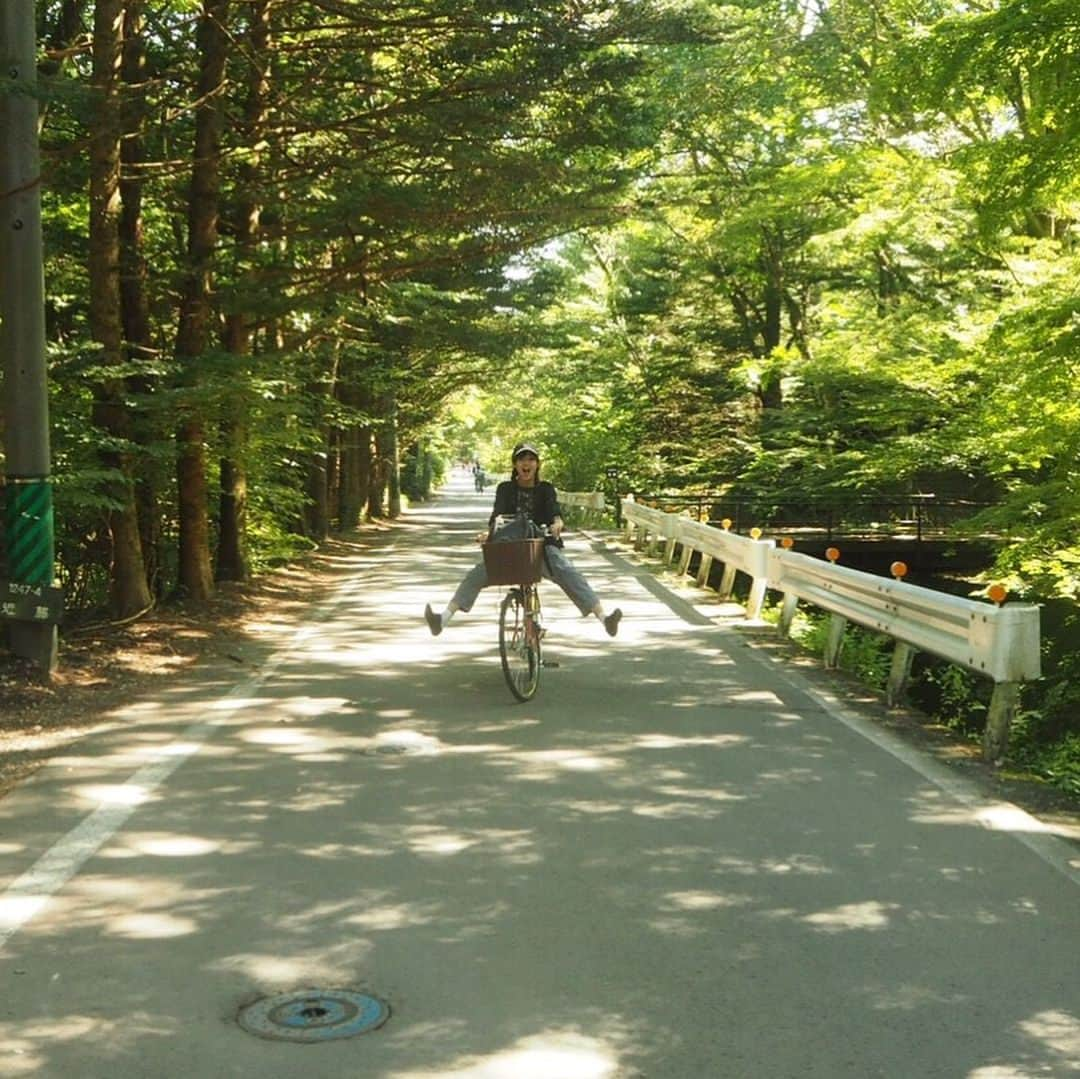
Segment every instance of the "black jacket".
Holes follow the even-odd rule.
[[[549,482],[541,480],[537,482],[533,492],[533,507],[530,517],[534,524],[552,526],[555,517],[562,517],[555,487]],[[489,519],[489,528],[493,527],[496,516],[515,516],[518,512],[518,486],[514,480],[506,480],[499,483],[496,490],[493,509]]]

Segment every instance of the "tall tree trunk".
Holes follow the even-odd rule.
[[[234,357],[233,379],[236,387],[222,420],[222,456],[220,464],[219,524],[216,575],[217,580],[246,580],[250,574],[246,534],[247,508],[247,456],[249,437],[248,383],[250,376],[251,332],[247,314],[237,297],[236,307],[227,317],[224,343],[226,351]],[[258,173],[258,148],[265,119],[269,86],[270,0],[254,0],[250,8],[246,55],[248,75],[244,117],[240,140],[249,155],[240,166],[234,227],[239,277],[241,281],[255,251],[260,229],[261,205],[256,197]]]
[[[147,269],[143,236],[144,139],[142,135],[146,110],[145,89],[147,81],[144,33],[144,0],[127,0],[125,5],[122,74],[127,89],[121,148],[120,295],[128,367],[149,363],[155,356],[146,287]],[[161,536],[157,483],[148,452],[141,454],[142,467],[134,467],[135,498],[146,576],[153,596],[161,596],[160,550]],[[160,425],[148,416],[146,407],[136,411],[132,426],[133,441],[145,452],[161,437]],[[128,387],[133,396],[148,402],[155,386],[153,376],[138,374],[128,377]]]
[[[93,81],[98,103],[90,146],[90,239],[89,258],[91,334],[102,347],[101,360],[102,369],[118,368],[124,361],[120,284],[120,77],[124,0],[96,0],[93,45]],[[106,514],[111,541],[110,604],[115,616],[126,617],[150,607],[151,599],[143,561],[129,455],[121,448],[130,435],[123,377],[104,375],[94,388],[93,421],[107,434],[110,448],[99,451],[103,466],[117,477],[108,487],[112,505]]]
[[[356,528],[364,514],[368,491],[368,474],[371,459],[370,440],[370,428],[352,426],[342,431],[339,461],[340,477],[340,487],[339,528],[344,531]]]
[[[322,448],[307,455],[305,490],[306,497],[303,515],[303,530],[305,535],[321,541],[327,537],[334,512],[333,502],[337,484],[337,460],[338,444],[337,433],[323,417],[326,410],[321,409],[317,423],[322,436]],[[330,349],[330,370],[328,379],[312,380],[307,387],[307,394],[313,400],[331,397],[337,392],[341,359],[340,343],[335,340]]]
[[[310,454],[308,462],[305,489],[306,498],[303,516],[304,535],[319,541],[324,540],[329,533],[329,454],[325,451]]]
[[[388,515],[392,519],[401,516],[401,506],[400,459],[398,441],[396,400],[393,395],[388,395],[383,402],[384,419],[378,430],[377,437],[377,447],[382,476],[384,480]]]
[[[373,432],[371,426],[356,427],[357,452],[356,463],[358,482],[358,492],[359,504],[368,517],[381,515],[381,494],[378,488],[376,471],[377,465],[374,450]]]
[[[198,386],[200,359],[208,344],[211,309],[211,270],[217,242],[220,189],[220,138],[223,119],[222,93],[228,42],[226,27],[230,0],[203,0],[198,36],[200,71],[196,95],[195,140],[188,212],[188,265],[181,296],[176,354],[183,368],[183,383],[190,388]],[[204,602],[214,593],[209,544],[208,491],[206,468],[206,416],[193,393],[185,403],[177,432],[177,466],[179,541],[178,587],[191,601]]]
[[[372,519],[378,519],[386,516],[386,497],[388,481],[388,475],[387,462],[380,451],[379,440],[380,427],[375,432],[375,451],[371,460],[370,475],[370,483],[367,501],[367,516]]]
[[[339,477],[339,526],[342,531],[356,528],[366,513],[370,514],[370,495],[372,487],[372,454],[373,432],[371,426],[351,420],[340,432]],[[362,362],[354,355],[346,355],[340,362],[341,375],[337,387],[338,399],[347,407],[346,412],[369,414],[371,403],[370,391],[364,382],[364,372],[358,369]]]
[[[761,326],[763,355],[768,359],[782,343],[782,320],[785,292],[782,260],[777,250],[778,244],[770,237],[766,237],[762,244],[761,267],[764,276],[763,317]],[[762,407],[767,410],[779,410],[782,406],[781,372],[769,363],[765,369],[759,391]]]

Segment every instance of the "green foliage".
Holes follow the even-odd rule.
[[[1052,785],[1073,794],[1080,794],[1080,734],[1068,734],[1060,741],[1048,745],[1042,740],[1030,737],[1027,726],[1021,718],[1014,726],[1010,741],[1010,766],[1040,777]]]
[[[894,642],[882,635],[849,623],[845,630],[839,658],[839,668],[853,674],[870,687],[880,691],[885,687],[888,679]],[[800,608],[792,622],[789,637],[802,647],[821,656],[824,652],[829,633],[831,615],[812,609]],[[776,620],[780,611],[778,607],[768,612],[769,620]]]
[[[72,5],[38,5],[41,37],[57,50],[43,61],[43,203],[60,561],[89,604],[106,594],[107,582],[82,567],[108,565],[107,515],[137,487],[162,580],[175,576],[177,426],[188,415],[203,421],[211,527],[215,527],[218,461],[227,454],[248,469],[250,540],[259,566],[296,549],[314,460],[345,461],[343,449],[395,425],[406,497],[427,498],[447,460],[479,456],[493,477],[507,474],[509,446],[524,435],[542,446],[544,474],[566,489],[598,489],[614,465],[625,489],[728,492],[757,500],[895,497],[922,490],[996,500],[971,526],[1009,538],[992,572],[1026,600],[1075,608],[1080,596],[1080,438],[1077,222],[1080,215],[1080,18],[1074,0],[1009,0],[981,5],[942,0],[806,3],[783,0],[460,4],[388,0],[375,20],[363,5],[275,3],[267,52],[251,34],[252,5],[230,6],[219,207],[207,348],[181,364],[174,355],[179,304],[186,279],[201,5],[189,0],[150,5],[142,35],[148,83],[121,87],[122,114],[112,115],[91,83],[90,53],[63,39]],[[142,281],[145,323],[138,350],[119,359],[92,342],[88,281],[90,144],[113,123],[127,124],[125,182],[140,182],[142,264],[125,262],[125,282]],[[1049,627],[1043,685],[1025,689],[1026,737],[1039,746],[1077,733],[1075,624],[1063,617]],[[923,688],[943,717],[968,731],[980,725],[985,694],[959,671],[935,668]],[[852,632],[844,661],[880,683],[885,659],[880,640]],[[105,432],[95,398],[119,388],[126,421]],[[268,66],[261,120],[250,111],[251,72]],[[238,351],[224,341],[235,317],[246,327]]]

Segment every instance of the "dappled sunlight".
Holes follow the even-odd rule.
[[[40,893],[36,894],[31,894],[0,895],[0,935],[9,929],[19,927],[39,913],[50,900],[47,894]]]
[[[823,776],[810,768],[793,767],[786,769],[769,769],[762,771],[759,775],[759,779],[786,784],[798,784],[803,783],[816,784],[824,782]]]
[[[0,1072],[4,1077],[49,1076],[47,1051],[59,1045],[92,1044],[95,1050],[115,1059],[127,1055],[145,1038],[165,1039],[175,1036],[180,1024],[172,1017],[138,1010],[116,1017],[76,1014],[55,1014],[39,1021],[12,1023],[0,1021]]]
[[[967,827],[976,826],[995,831],[1025,835],[1060,835],[1065,838],[1080,839],[1080,833],[1076,828],[1041,821],[1013,804],[1002,802],[996,803],[960,804],[941,791],[923,789],[912,802],[911,820],[917,823]],[[1080,866],[1080,858],[1073,865]]]
[[[576,799],[550,803],[565,813],[573,815],[582,815],[591,817],[610,816],[625,813],[626,809],[625,801],[614,801]]]
[[[223,848],[222,842],[198,836],[162,833],[133,833],[129,832],[120,836],[117,845],[102,853],[104,857],[113,858],[135,857],[146,855],[165,858],[188,858],[221,852]],[[241,845],[229,842],[229,853],[236,853]]]
[[[157,797],[143,785],[129,781],[121,784],[86,784],[75,787],[74,792],[83,802],[96,807],[138,806]]]
[[[527,728],[539,726],[542,721],[536,717],[524,715],[520,718],[514,718],[478,724],[471,728],[473,733],[482,734],[511,733],[526,730]]]
[[[630,749],[664,750],[706,746],[720,748],[749,743],[749,739],[742,735],[729,734],[682,736],[658,733],[651,733],[634,736],[627,743]]]
[[[212,916],[218,904],[233,901],[245,888],[235,886],[226,888],[197,888],[185,880],[134,874],[129,876],[97,875],[77,878],[65,898],[71,914],[81,926],[98,926],[103,934],[130,939],[169,938],[194,934],[200,930],[202,919]]]
[[[718,816],[723,812],[719,808],[704,806],[699,802],[674,801],[662,803],[651,803],[644,801],[640,801],[630,807],[630,812],[634,816],[657,819],[670,820],[688,818],[710,819]]]
[[[818,856],[795,853],[781,858],[766,858],[754,860],[724,856],[715,860],[718,871],[739,875],[770,874],[820,875],[834,872],[830,867],[826,866]]]
[[[423,903],[403,903],[366,906],[360,912],[348,915],[343,920],[347,924],[368,932],[400,931],[431,924],[437,920],[440,914],[440,904],[428,902]]]
[[[1037,1041],[1063,1059],[1061,1064],[1069,1066],[1071,1070],[1080,1071],[1080,1017],[1062,1010],[1048,1010],[1037,1014],[1019,1024],[1020,1030],[1027,1036]]]
[[[391,856],[397,852],[397,847],[388,843],[387,845],[376,845],[365,843],[344,843],[336,841],[319,844],[315,846],[300,846],[295,849],[304,857],[328,861],[336,861],[344,859],[379,858]]]
[[[122,938],[147,940],[172,938],[191,935],[199,931],[199,922],[193,918],[160,912],[158,913],[134,913],[122,915],[109,919],[104,929],[109,935]]]
[[[235,734],[237,739],[278,752],[295,756],[301,760],[317,762],[340,762],[355,754],[430,756],[449,749],[455,752],[486,752],[497,747],[487,746],[446,746],[436,737],[419,730],[395,726],[369,735],[327,728],[294,725],[280,720],[274,727],[247,727]]]
[[[331,666],[354,668],[361,670],[366,678],[375,675],[386,675],[399,668],[412,667],[422,662],[435,663],[443,661],[445,656],[434,654],[431,635],[423,621],[420,626],[411,634],[397,632],[391,638],[383,633],[378,642],[374,640],[358,643],[351,648],[342,642],[334,642],[318,647],[310,647],[305,651],[311,662]]]
[[[284,650],[220,700],[191,693],[175,707],[143,707],[71,764],[74,774],[25,793],[0,846],[3,869],[28,880],[0,900],[21,935],[4,939],[15,964],[0,1015],[0,1074],[25,1077],[146,1074],[363,1075],[385,1079],[607,1079],[794,1075],[809,1062],[825,1075],[932,1074],[926,1065],[956,1030],[970,1031],[969,1045],[949,1045],[941,1072],[979,1078],[1063,1074],[1080,1053],[1063,977],[1067,900],[986,828],[1023,829],[1002,805],[970,810],[857,737],[796,683],[772,679],[733,630],[696,619],[593,551],[579,562],[606,600],[627,614],[614,642],[594,619],[581,619],[553,585],[544,584],[548,669],[535,700],[515,704],[502,680],[497,647],[497,588],[434,640],[423,620],[423,602],[444,600],[477,553],[464,526],[428,558],[426,533],[381,535],[360,576],[332,600],[319,600],[320,622],[284,629]],[[392,1019],[373,1037],[309,1050],[249,1037],[236,1027],[239,1006],[268,994],[322,987],[366,989],[388,1001]],[[93,816],[123,822],[57,885],[25,871],[89,806],[115,806]],[[444,523],[460,524],[462,503],[449,499]],[[1000,971],[1009,977],[1000,992],[987,990]]]
[[[339,735],[327,736],[305,728],[289,727],[275,727],[273,728],[248,728],[236,735],[240,740],[275,749],[299,753],[324,752],[332,747],[336,749],[340,748],[344,739]]]
[[[286,940],[275,941],[271,952],[239,952],[218,957],[204,965],[208,972],[228,975],[232,979],[240,978],[267,993],[287,990],[297,986],[328,984],[347,984],[355,975],[355,971],[373,954],[374,946],[369,940],[350,935],[337,943],[320,947],[307,940],[294,943]]]
[[[347,697],[316,697],[300,695],[293,695],[278,705],[279,710],[287,716],[291,716],[308,719],[339,712],[347,708],[350,703]]]
[[[275,805],[274,809],[284,813],[316,813],[324,811],[346,804],[348,800],[348,794],[333,792],[316,787],[306,791],[299,791],[289,798],[282,800]],[[312,759],[304,757],[299,759],[308,760]]]
[[[657,793],[676,798],[688,798],[719,802],[738,802],[745,801],[748,796],[743,793],[738,794],[719,789],[698,789],[676,786],[657,786],[655,789]]]
[[[844,904],[838,907],[803,916],[801,920],[818,930],[829,933],[838,933],[852,931],[875,931],[888,928],[892,913],[900,909],[898,905],[871,900],[856,903]]]
[[[744,690],[734,693],[729,693],[725,696],[731,703],[754,705],[766,704],[771,706],[782,707],[784,703],[780,696],[770,690]]]
[[[700,890],[690,890],[668,893],[659,897],[657,903],[657,913],[648,919],[648,925],[654,931],[664,935],[680,937],[690,937],[714,932],[717,924],[715,919],[704,917],[718,911],[725,911],[752,906],[756,901],[752,895],[733,893],[724,893]]]
[[[409,842],[410,849],[415,853],[423,855],[455,855],[474,846],[478,841],[477,837],[449,831],[443,829],[433,828],[428,835],[413,836]]]
[[[509,1048],[485,1056],[474,1055],[440,1066],[436,1071],[395,1071],[394,1079],[508,1079],[616,1079],[619,1060],[616,1050],[603,1041],[572,1030],[553,1030],[520,1039]]]
[[[578,750],[552,749],[553,750],[518,751],[511,754],[515,763],[523,766],[525,772],[520,778],[538,780],[545,780],[562,771],[579,772],[605,772],[625,767],[625,762],[612,756],[592,754]]]
[[[367,749],[371,752],[401,752],[413,755],[428,756],[439,753],[443,747],[437,738],[417,730],[404,728],[395,728],[380,732],[368,740]]]
[[[967,1073],[966,1079],[1031,1079],[1036,1076],[1080,1073],[1080,1020],[1072,1013],[1059,1009],[1047,1009],[1019,1022],[1014,1030],[1022,1039],[1033,1044],[1032,1050],[1019,1055],[1013,1062],[998,1062],[979,1067]]]
[[[520,865],[531,864],[541,861],[541,856],[537,849],[537,838],[532,831],[492,828],[483,828],[457,832],[430,825],[415,825],[403,829],[405,847],[415,855],[423,857],[444,857],[462,852],[471,848],[480,848],[489,856]]]
[[[744,905],[752,901],[750,897],[743,895],[734,895],[702,891],[672,892],[663,897],[662,908],[684,911],[704,911]]]

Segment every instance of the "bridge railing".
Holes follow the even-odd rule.
[[[605,510],[606,502],[603,492],[598,491],[588,492],[576,492],[558,491],[558,497],[561,505],[592,510]]]
[[[571,525],[584,523],[589,524],[598,524],[606,511],[607,507],[604,493],[599,491],[577,492],[558,490],[558,499],[566,515],[568,510],[568,520]]]
[[[695,551],[701,556],[695,580],[705,586],[714,560],[724,564],[718,593],[724,598],[731,597],[737,573],[750,577],[747,617],[759,618],[767,590],[781,592],[780,633],[788,634],[800,600],[832,614],[824,658],[827,667],[837,666],[848,621],[884,634],[896,642],[886,696],[891,706],[899,701],[909,677],[914,653],[922,651],[962,666],[993,680],[994,687],[983,745],[984,757],[997,763],[1001,760],[1018,703],[1020,684],[1040,677],[1040,611],[1037,605],[1015,604],[1004,606],[959,597],[844,567],[774,546],[776,541],[738,535],[682,516],[647,507],[628,499],[621,506],[625,532],[636,548],[655,553],[662,541],[664,563],[670,564],[679,548],[678,572],[685,573]]]
[[[898,536],[917,540],[948,534],[995,503],[991,501],[944,497],[931,493],[913,493],[903,498],[853,497],[823,501],[811,497],[795,499],[779,497],[732,497],[726,493],[699,493],[691,495],[656,494],[635,492],[634,501],[666,512],[685,513],[701,521],[731,520],[734,532],[744,532],[750,523],[768,521],[771,528],[796,528],[805,533],[820,533],[829,541],[839,535]]]

